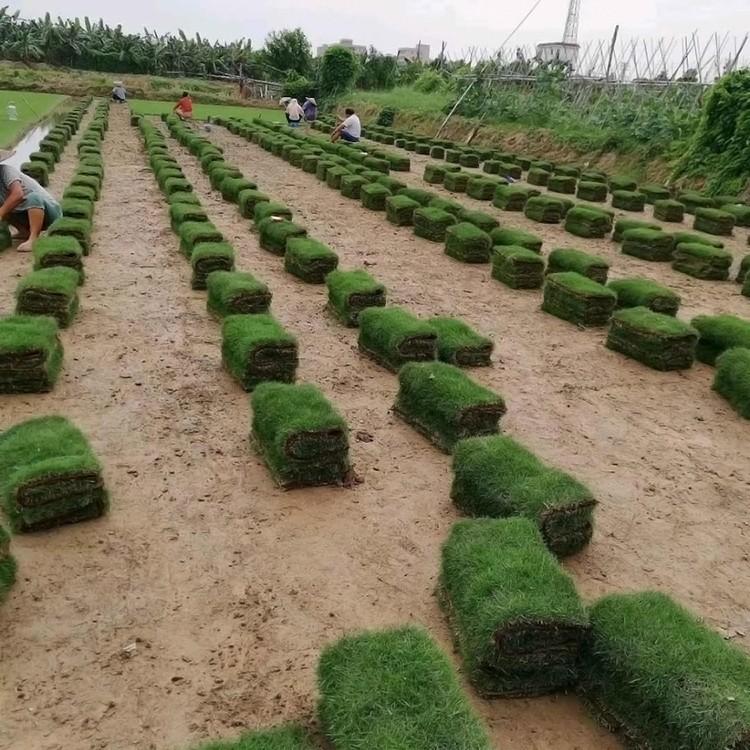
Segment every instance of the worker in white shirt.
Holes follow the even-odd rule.
[[[350,143],[356,143],[360,141],[362,127],[360,120],[352,108],[345,109],[346,118],[333,130],[330,141],[335,142],[341,139]]]

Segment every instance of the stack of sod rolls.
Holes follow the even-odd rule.
[[[18,315],[0,318],[0,394],[41,393],[51,391],[57,380],[63,362],[63,349],[58,333],[58,324],[54,318],[42,316]]]

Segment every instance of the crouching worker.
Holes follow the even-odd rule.
[[[0,221],[4,221],[16,230],[15,239],[22,241],[17,250],[24,252],[30,251],[35,240],[62,214],[60,206],[53,196],[34,180],[16,168],[5,163],[14,152],[0,151]]]
[[[331,141],[335,142],[340,139],[350,143],[354,143],[359,142],[361,135],[361,123],[353,108],[347,108],[345,111],[346,117],[334,130],[331,136]]]
[[[191,120],[193,117],[193,102],[191,97],[187,91],[185,91],[180,99],[175,106],[173,110],[181,120]]]

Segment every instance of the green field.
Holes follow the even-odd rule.
[[[209,117],[223,117],[227,118],[234,117],[246,119],[251,119],[257,117],[282,121],[284,116],[281,108],[259,108],[225,105],[202,104],[195,102],[194,107],[194,118],[204,120]],[[159,101],[133,100],[128,103],[134,113],[146,115],[159,115],[172,111],[176,102],[172,101]]]
[[[14,145],[23,134],[34,124],[45,117],[63,101],[67,98],[61,95],[14,91],[0,90],[0,148],[6,148]],[[12,102],[16,105],[19,118],[15,121],[8,120],[7,107]]]

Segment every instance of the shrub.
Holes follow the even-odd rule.
[[[481,211],[475,211],[462,208],[456,216],[460,222],[465,222],[473,225],[487,234],[499,226],[499,221],[493,216]]]
[[[624,234],[622,244],[622,252],[627,255],[655,262],[666,262],[672,259],[674,252],[674,237],[659,230],[645,229],[628,229]]]
[[[655,592],[610,595],[596,602],[590,610],[592,637],[582,665],[582,691],[594,713],[607,727],[620,729],[639,747],[666,748],[741,748],[750,730],[750,710],[747,699],[747,686],[750,682],[750,662],[742,651],[708,628],[664,594]]]
[[[415,235],[434,242],[445,242],[447,231],[449,227],[457,223],[456,217],[449,213],[435,208],[423,207],[415,210],[413,215],[414,231]]]
[[[342,417],[320,391],[312,385],[294,385],[279,383],[262,383],[256,387],[251,398],[253,412],[252,433],[255,442],[276,482],[283,488],[315,486],[342,483],[350,471],[349,456],[348,427]]]
[[[643,211],[645,207],[645,195],[639,192],[624,190],[615,190],[612,194],[612,207],[615,208],[630,211]]]
[[[328,290],[328,306],[345,325],[356,327],[359,323],[359,316],[362,311],[370,307],[384,307],[386,303],[386,291],[385,287],[364,270],[342,271],[330,272],[325,279]]]
[[[547,269],[548,273],[555,273],[567,271],[572,271],[587,277],[601,284],[606,284],[609,265],[604,259],[573,248],[559,248],[552,251],[549,256]]]
[[[55,318],[61,328],[67,327],[72,321],[78,309],[79,303],[77,289],[80,279],[78,271],[70,267],[59,266],[33,271],[22,278],[16,288],[16,315],[40,315]]]
[[[670,316],[655,312],[645,307],[633,307],[614,312],[607,340],[607,347],[634,359],[656,370],[665,371],[688,369],[694,364],[698,332],[689,325]]]
[[[305,236],[293,236],[286,239],[285,270],[300,279],[308,283],[320,284],[324,283],[326,276],[337,268],[339,261],[338,256],[327,245]]]
[[[538,253],[520,246],[504,245],[494,247],[491,258],[492,264],[492,277],[512,288],[519,289],[534,289],[542,287],[544,272],[544,261]]]
[[[443,184],[446,189],[452,192],[461,193],[466,193],[467,188],[470,177],[469,173],[461,172],[446,172]]]
[[[90,240],[92,227],[90,221],[83,219],[79,219],[67,217],[62,217],[57,219],[52,223],[47,232],[47,238],[55,238],[70,237],[74,239],[79,243],[84,255],[88,255],[91,247]]]
[[[206,280],[206,286],[208,290],[207,306],[210,311],[222,318],[231,315],[255,314],[268,312],[272,296],[266,284],[258,280],[251,273],[218,270],[209,274]]]
[[[437,350],[439,359],[444,362],[461,367],[491,366],[491,355],[495,345],[491,340],[479,334],[461,320],[448,317],[433,317],[428,322],[437,333]]]
[[[672,268],[698,279],[723,281],[729,279],[729,273],[733,260],[733,255],[729,251],[697,243],[681,243],[676,246],[673,257]]]
[[[608,195],[608,190],[606,185],[599,182],[583,181],[579,181],[577,191],[577,197],[582,200],[596,202],[606,202]]]
[[[227,242],[202,242],[195,245],[190,256],[190,260],[193,273],[191,283],[192,288],[198,290],[206,289],[207,278],[213,271],[234,271],[234,250]]]
[[[588,616],[573,582],[547,548],[536,525],[526,518],[465,520],[455,524],[442,550],[440,589],[442,603],[455,632],[458,646],[469,679],[483,697],[531,697],[566,689],[577,684],[582,648],[588,636]]]
[[[374,211],[384,211],[386,206],[386,200],[391,196],[391,192],[384,186],[378,183],[369,183],[361,187],[360,192],[360,199],[363,207]]]
[[[386,217],[388,221],[397,226],[411,226],[413,223],[413,217],[414,211],[420,208],[420,203],[404,195],[394,195],[386,198]]]
[[[208,222],[185,222],[180,225],[179,232],[182,252],[190,260],[194,249],[199,243],[220,243],[224,241],[224,237],[212,223]]]
[[[341,194],[345,197],[357,200],[361,200],[361,189],[364,185],[369,184],[365,178],[358,175],[349,174],[341,177]]]
[[[646,278],[626,278],[609,282],[608,287],[617,294],[617,308],[624,308],[645,307],[655,312],[673,316],[677,313],[681,301],[679,296],[667,287]]]
[[[466,190],[467,195],[478,200],[488,201],[493,200],[498,183],[494,180],[476,176],[478,177],[470,177],[467,183]]]
[[[260,246],[265,250],[279,256],[284,256],[286,252],[288,240],[292,238],[303,237],[307,236],[307,230],[303,227],[285,219],[277,220],[273,217],[269,217],[258,223],[258,229],[260,242]]]
[[[528,199],[525,206],[524,213],[526,217],[534,221],[551,224],[557,224],[561,222],[564,214],[564,208],[563,204],[560,200],[543,196],[536,196]]]
[[[607,213],[586,207],[577,206],[570,209],[567,214],[565,220],[565,230],[578,237],[593,238],[603,238],[608,235],[612,228],[612,219]]]
[[[35,270],[60,266],[65,266],[75,269],[79,274],[79,281],[83,282],[83,250],[78,240],[71,236],[41,236],[34,242],[32,250]]]
[[[321,698],[319,716],[325,735],[338,750],[415,748],[475,750],[490,750],[491,743],[468,701],[454,673],[450,662],[425,631],[414,627],[348,636],[323,650],[318,669],[318,681]]]
[[[423,178],[428,184],[443,184],[446,173],[446,171],[443,165],[428,163],[425,167]]]
[[[251,391],[262,382],[273,381],[288,383],[294,382],[298,363],[298,346],[295,337],[289,333],[269,314],[242,314],[225,316],[222,328],[222,358],[225,367],[242,386],[245,391]]]
[[[398,374],[400,387],[394,410],[402,418],[444,451],[451,452],[456,442],[465,438],[498,433],[498,422],[507,410],[503,398],[473,381],[458,368],[442,362],[412,362],[403,366]]]
[[[435,360],[437,356],[437,331],[427,323],[420,320],[407,311],[397,307],[384,308],[372,307],[362,311],[359,316],[359,349],[383,366],[395,372],[407,362],[419,362]]]
[[[549,171],[539,168],[532,168],[528,170],[527,181],[530,185],[543,186],[547,185],[551,175]]]
[[[738,347],[724,351],[716,360],[716,372],[713,387],[715,391],[725,398],[738,413],[746,419],[750,419],[750,349]]]
[[[540,254],[543,242],[542,239],[535,235],[521,230],[509,229],[501,227],[490,232],[493,246],[518,246],[526,248]]]
[[[606,325],[616,304],[616,296],[613,291],[586,277],[574,272],[549,274],[546,279],[542,309],[555,316],[581,326],[601,326]]]
[[[668,199],[657,199],[654,203],[654,218],[668,222],[682,222],[684,218],[685,208],[683,204],[677,201]]]
[[[696,208],[693,230],[705,232],[712,235],[727,236],[731,235],[735,224],[735,218],[733,214],[714,208]]]
[[[696,356],[700,361],[710,365],[714,365],[718,356],[728,349],[737,347],[750,348],[750,321],[731,315],[718,315],[716,316],[698,316],[691,321],[691,325],[698,330],[700,336],[696,352]]]
[[[186,222],[200,223],[208,221],[208,217],[205,211],[200,205],[179,203],[172,203],[169,208],[171,227],[177,234],[181,225]]]
[[[549,175],[547,182],[547,186],[550,191],[553,192],[572,195],[575,194],[577,181],[575,177],[568,176],[557,174]]]
[[[272,201],[261,201],[256,203],[253,214],[253,217],[256,224],[268,218],[277,219],[287,219],[291,221],[293,217],[291,209],[284,204]]]
[[[101,516],[108,509],[108,500],[99,463],[83,434],[65,418],[56,416],[33,419],[19,424],[0,434],[0,498],[12,529],[17,532],[35,531],[81,521]]]
[[[471,168],[475,168],[479,167],[480,161],[479,157],[475,154],[467,153],[462,153],[459,158],[459,164],[464,167]]]

